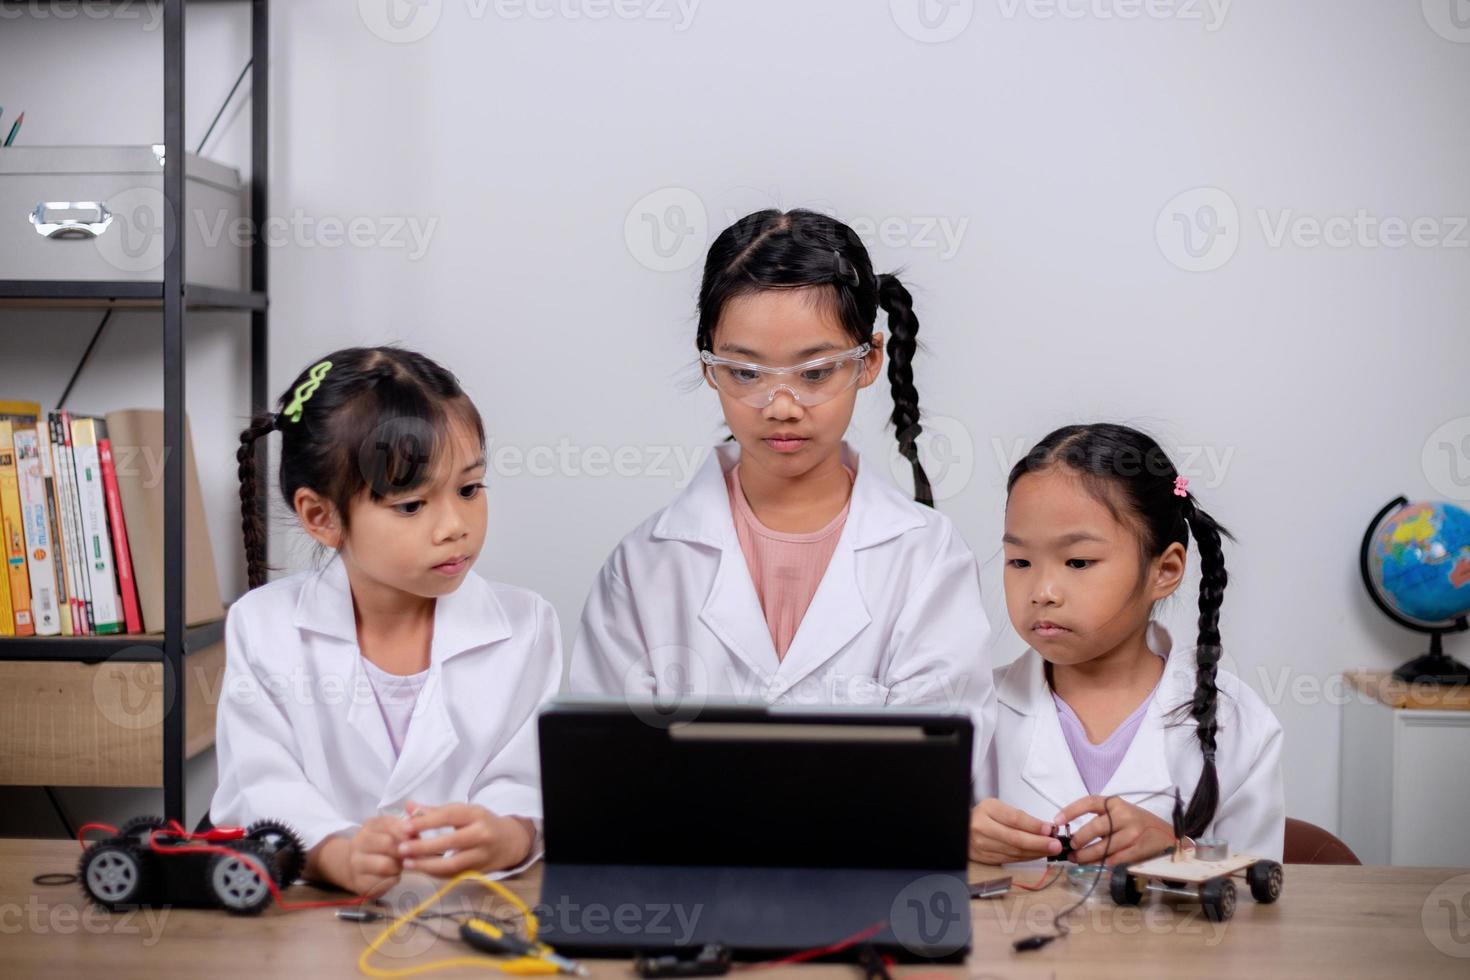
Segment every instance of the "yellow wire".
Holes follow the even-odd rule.
[[[503,960],[484,955],[452,957],[404,968],[383,969],[369,965],[368,960],[394,933],[414,920],[426,909],[463,881],[474,880],[505,899],[520,912],[526,923],[527,941],[534,942],[539,928],[535,915],[523,901],[507,888],[478,872],[467,871],[458,875],[413,909],[390,924],[371,941],[360,956],[358,962],[359,969],[367,976],[384,978],[413,976],[456,966],[468,966],[491,969],[515,975],[552,974],[559,972],[557,967],[541,958],[526,956]],[[541,949],[549,951],[548,947],[541,945]]]

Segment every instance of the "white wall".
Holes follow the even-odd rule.
[[[426,247],[326,247],[319,232],[272,250],[272,390],[320,354],[343,344],[403,341],[449,363],[481,407],[496,447],[569,447],[571,462],[538,477],[493,452],[491,537],[479,571],[541,590],[556,604],[569,639],[590,577],[621,534],[674,494],[679,477],[662,453],[703,448],[719,433],[714,398],[680,384],[692,376],[693,303],[703,245],[730,219],[760,206],[818,206],[868,229],[880,268],[906,267],[929,351],[916,366],[923,406],[951,447],[941,501],[980,555],[1000,663],[1023,648],[1005,620],[998,553],[1005,472],[1014,456],[1059,423],[1115,418],[1148,428],[1175,450],[1202,502],[1238,534],[1222,628],[1237,671],[1268,696],[1286,727],[1288,811],[1329,828],[1337,827],[1339,708],[1311,692],[1349,666],[1391,667],[1424,645],[1371,609],[1355,576],[1356,545],[1367,519],[1390,497],[1469,497],[1430,438],[1446,422],[1470,431],[1464,384],[1470,357],[1470,231],[1470,116],[1470,30],[1458,36],[1438,3],[1300,2],[1131,6],[1126,0],[1072,0],[1054,17],[1041,1],[954,2],[931,32],[912,17],[912,3],[703,0],[694,6],[624,0],[639,17],[589,17],[595,2],[518,2],[368,0],[275,5],[271,209],[274,216],[372,220],[369,237],[391,234],[395,217],[431,229]],[[27,110],[25,143],[148,142],[162,138],[156,33],[116,23],[77,25],[29,17],[0,23],[0,102]],[[227,588],[240,589],[231,431],[246,409],[242,323],[215,317],[190,342],[190,402],[216,546]],[[0,320],[0,392],[53,400],[88,333],[86,314],[4,313]],[[245,58],[243,20],[228,7],[191,6],[189,138],[196,139]],[[93,374],[73,398],[79,409],[158,401],[156,341],[133,313],[113,325],[105,380]],[[1434,245],[1272,243],[1279,221],[1358,215],[1433,220]],[[866,393],[851,435],[883,467],[892,457],[885,391]],[[1200,204],[1213,204],[1228,231],[1190,272],[1172,214],[1206,220]],[[637,452],[641,476],[580,476],[592,450]],[[18,322],[47,324],[42,362],[15,363]],[[223,159],[247,163],[243,115],[216,139]],[[63,42],[84,53],[57,72],[41,53]],[[1188,635],[1193,587],[1164,614]],[[644,213],[664,225],[665,260],[649,238]],[[410,19],[400,32],[386,26],[388,5]],[[675,238],[673,204],[693,229]]]

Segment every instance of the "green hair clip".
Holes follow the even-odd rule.
[[[311,398],[332,366],[331,362],[324,360],[314,365],[309,371],[309,377],[294,389],[292,402],[285,408],[282,414],[290,419],[292,423],[299,422],[306,402]]]

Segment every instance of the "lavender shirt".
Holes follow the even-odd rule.
[[[1104,789],[1126,754],[1157,691],[1157,685],[1139,706],[1101,743],[1093,744],[1088,740],[1083,724],[1068,704],[1054,690],[1052,693],[1062,730],[1077,769],[1089,794],[1098,794]]]
[[[427,678],[428,669],[411,675],[395,675],[383,670],[363,656],[362,661],[385,723],[395,758],[400,755],[414,711],[419,694]]]

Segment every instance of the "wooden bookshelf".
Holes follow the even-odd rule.
[[[166,637],[164,633],[80,636],[16,637],[0,637],[0,663],[16,661],[76,661],[93,663],[103,661],[136,662],[162,662]],[[225,619],[219,619],[191,627],[187,630],[185,643],[187,655],[223,641]]]
[[[163,787],[164,718],[171,704],[160,651],[154,663],[112,659],[99,663],[51,661],[12,661],[0,663],[0,784],[35,786]],[[225,658],[222,641],[188,654],[184,671],[185,758],[191,758],[213,746]]]

